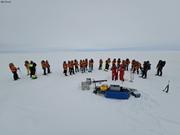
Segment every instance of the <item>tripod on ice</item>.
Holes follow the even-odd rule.
[[[169,92],[169,85],[170,81],[169,79],[167,86],[166,85],[165,89],[162,90],[167,93]]]

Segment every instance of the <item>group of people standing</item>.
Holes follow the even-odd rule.
[[[31,77],[29,78],[36,79],[37,77],[36,72],[36,68],[37,64],[35,62],[31,61],[29,62],[27,59],[24,64],[24,66],[25,66],[27,71],[27,75]]]
[[[149,61],[144,61],[143,65],[142,63],[134,59],[130,62],[129,58],[128,58],[125,60],[120,61],[122,60],[119,58],[118,57],[117,61],[115,57],[112,61],[112,63],[110,58],[109,57],[106,61],[105,59],[105,67],[104,71],[106,71],[111,70],[112,74],[112,80],[118,80],[119,77],[119,80],[124,81],[124,77],[125,71],[127,71],[129,70],[129,66],[131,63],[131,69],[130,69],[132,74],[136,73],[138,74],[142,73],[141,74],[140,78],[141,77],[145,79],[147,78],[147,74],[148,70],[152,69],[151,68],[151,65]],[[159,61],[156,67],[157,69],[157,74],[155,75],[162,76],[162,70],[166,63],[165,61],[159,60]],[[102,70],[103,61],[101,58],[99,61],[99,68],[97,69]],[[110,67],[111,63],[112,65],[110,69]]]
[[[50,69],[50,65],[48,61],[49,60],[43,60],[42,59],[41,64],[43,71],[43,75],[47,75],[47,73],[51,73]]]
[[[36,68],[37,64],[35,62],[31,61],[25,60],[24,65],[26,69],[27,75],[28,76],[30,76],[30,78],[35,79],[37,79],[36,70]],[[46,75],[47,73],[51,73],[50,68],[49,62],[47,60],[43,60],[42,59],[41,64],[43,71],[43,75]],[[13,74],[13,79],[16,80],[20,79],[18,74],[17,71],[21,69],[20,68],[15,66],[13,63],[10,63],[9,66],[10,69]]]
[[[64,61],[63,64],[63,70],[64,70],[63,72],[65,76],[68,76],[68,71],[70,76],[71,75],[72,75],[78,72],[85,73],[86,71],[91,72],[93,71],[94,60],[91,58],[92,59],[87,60],[89,59],[81,59],[78,63],[78,60],[74,59],[76,60],[69,60],[68,62]]]
[[[122,63],[120,58],[117,59],[117,61],[115,57],[112,61],[112,65],[110,69],[111,61],[111,60],[109,57],[106,61],[105,59],[105,67],[104,71],[106,71],[111,70],[112,72],[112,80],[118,80],[118,76],[119,76],[119,80],[124,81],[124,72],[126,69],[127,71],[130,63],[130,60],[128,58],[125,60],[122,61]],[[99,61],[99,68],[97,69],[102,70],[103,61],[101,58]]]
[[[126,60],[122,60],[122,62],[120,58],[116,59],[115,57],[111,62],[111,59],[109,58],[105,61],[104,65],[105,63],[104,71],[106,71],[111,70],[112,74],[112,80],[118,80],[124,81],[125,70],[126,71],[130,70],[129,69],[129,65],[131,64],[131,73],[135,73],[139,74],[141,70],[141,77],[145,79],[146,77],[147,79],[147,71],[151,69],[151,65],[149,61],[144,61],[144,63],[142,64],[138,61],[134,59],[130,62],[131,61],[127,58]],[[72,75],[78,72],[84,73],[87,72],[92,72],[94,67],[94,61],[91,57],[91,59],[82,59],[78,61],[79,60],[69,60],[68,62],[64,61],[63,64],[63,72],[65,76]],[[36,72],[36,68],[37,64],[35,62],[31,61],[30,62],[26,60],[24,63],[24,65],[27,71],[27,75],[31,77],[29,78],[36,79],[37,77]],[[50,69],[50,65],[48,61],[49,60],[42,60],[41,62],[41,66],[43,70],[43,75],[48,75],[46,74],[51,73]],[[12,63],[10,63],[9,66],[10,69],[13,74],[13,78],[14,80],[18,80],[19,78],[17,71],[21,69],[17,67]],[[157,69],[157,76],[162,76],[162,70],[166,63],[166,61],[160,60],[159,61],[156,67]],[[98,69],[101,70],[103,70],[103,61],[101,58],[99,61],[99,65]]]

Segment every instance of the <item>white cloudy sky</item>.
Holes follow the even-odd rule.
[[[53,48],[71,49],[78,48],[82,49],[91,48],[116,48],[141,47],[156,47],[160,48],[164,46],[171,48],[178,48],[180,43],[180,0],[10,0],[12,3],[0,3],[0,49],[38,48]]]

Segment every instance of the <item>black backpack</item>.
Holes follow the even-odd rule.
[[[162,67],[164,67],[166,63],[166,61],[162,61],[161,65],[162,63]]]
[[[149,62],[148,66],[148,70],[152,69],[151,68],[151,64]]]

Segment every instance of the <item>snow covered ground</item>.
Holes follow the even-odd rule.
[[[110,52],[106,51],[94,52],[75,52],[36,53],[1,53],[0,56],[1,65],[0,78],[0,135],[68,135],[123,135],[179,135],[180,131],[180,109],[178,105],[180,101],[180,82],[179,84],[180,66],[179,62],[180,56],[180,52],[176,51],[170,52],[154,52],[150,51],[140,52],[136,52],[128,51],[124,52],[118,51]],[[107,57],[126,59],[126,58],[135,59],[141,61],[149,60],[152,64],[151,69],[148,73],[148,78],[144,79],[140,78],[136,75],[133,83],[129,82],[129,72],[124,73],[126,81],[122,84],[119,80],[115,82],[111,81],[111,72],[98,71],[98,61],[101,57],[104,61]],[[130,97],[129,100],[117,100],[109,99],[93,94],[92,90],[88,91],[82,91],[79,83],[89,77],[96,79],[107,79],[109,84],[118,84],[129,87],[138,89],[142,96],[139,98]],[[92,73],[78,74],[71,76],[65,77],[62,72],[62,63],[64,60],[92,58],[95,60],[95,69]],[[37,71],[38,79],[32,80],[26,76],[26,72],[23,65],[25,60],[33,60],[38,64]],[[8,64],[11,62],[20,67],[21,71],[19,74],[21,79],[17,81],[13,81],[11,72],[9,71]],[[52,73],[43,77],[40,62],[43,59],[48,59],[51,66]],[[167,63],[163,71],[163,77],[155,77],[156,70],[155,67],[159,59],[166,60]],[[170,90],[168,94],[161,91],[167,84],[168,80],[170,80]]]

